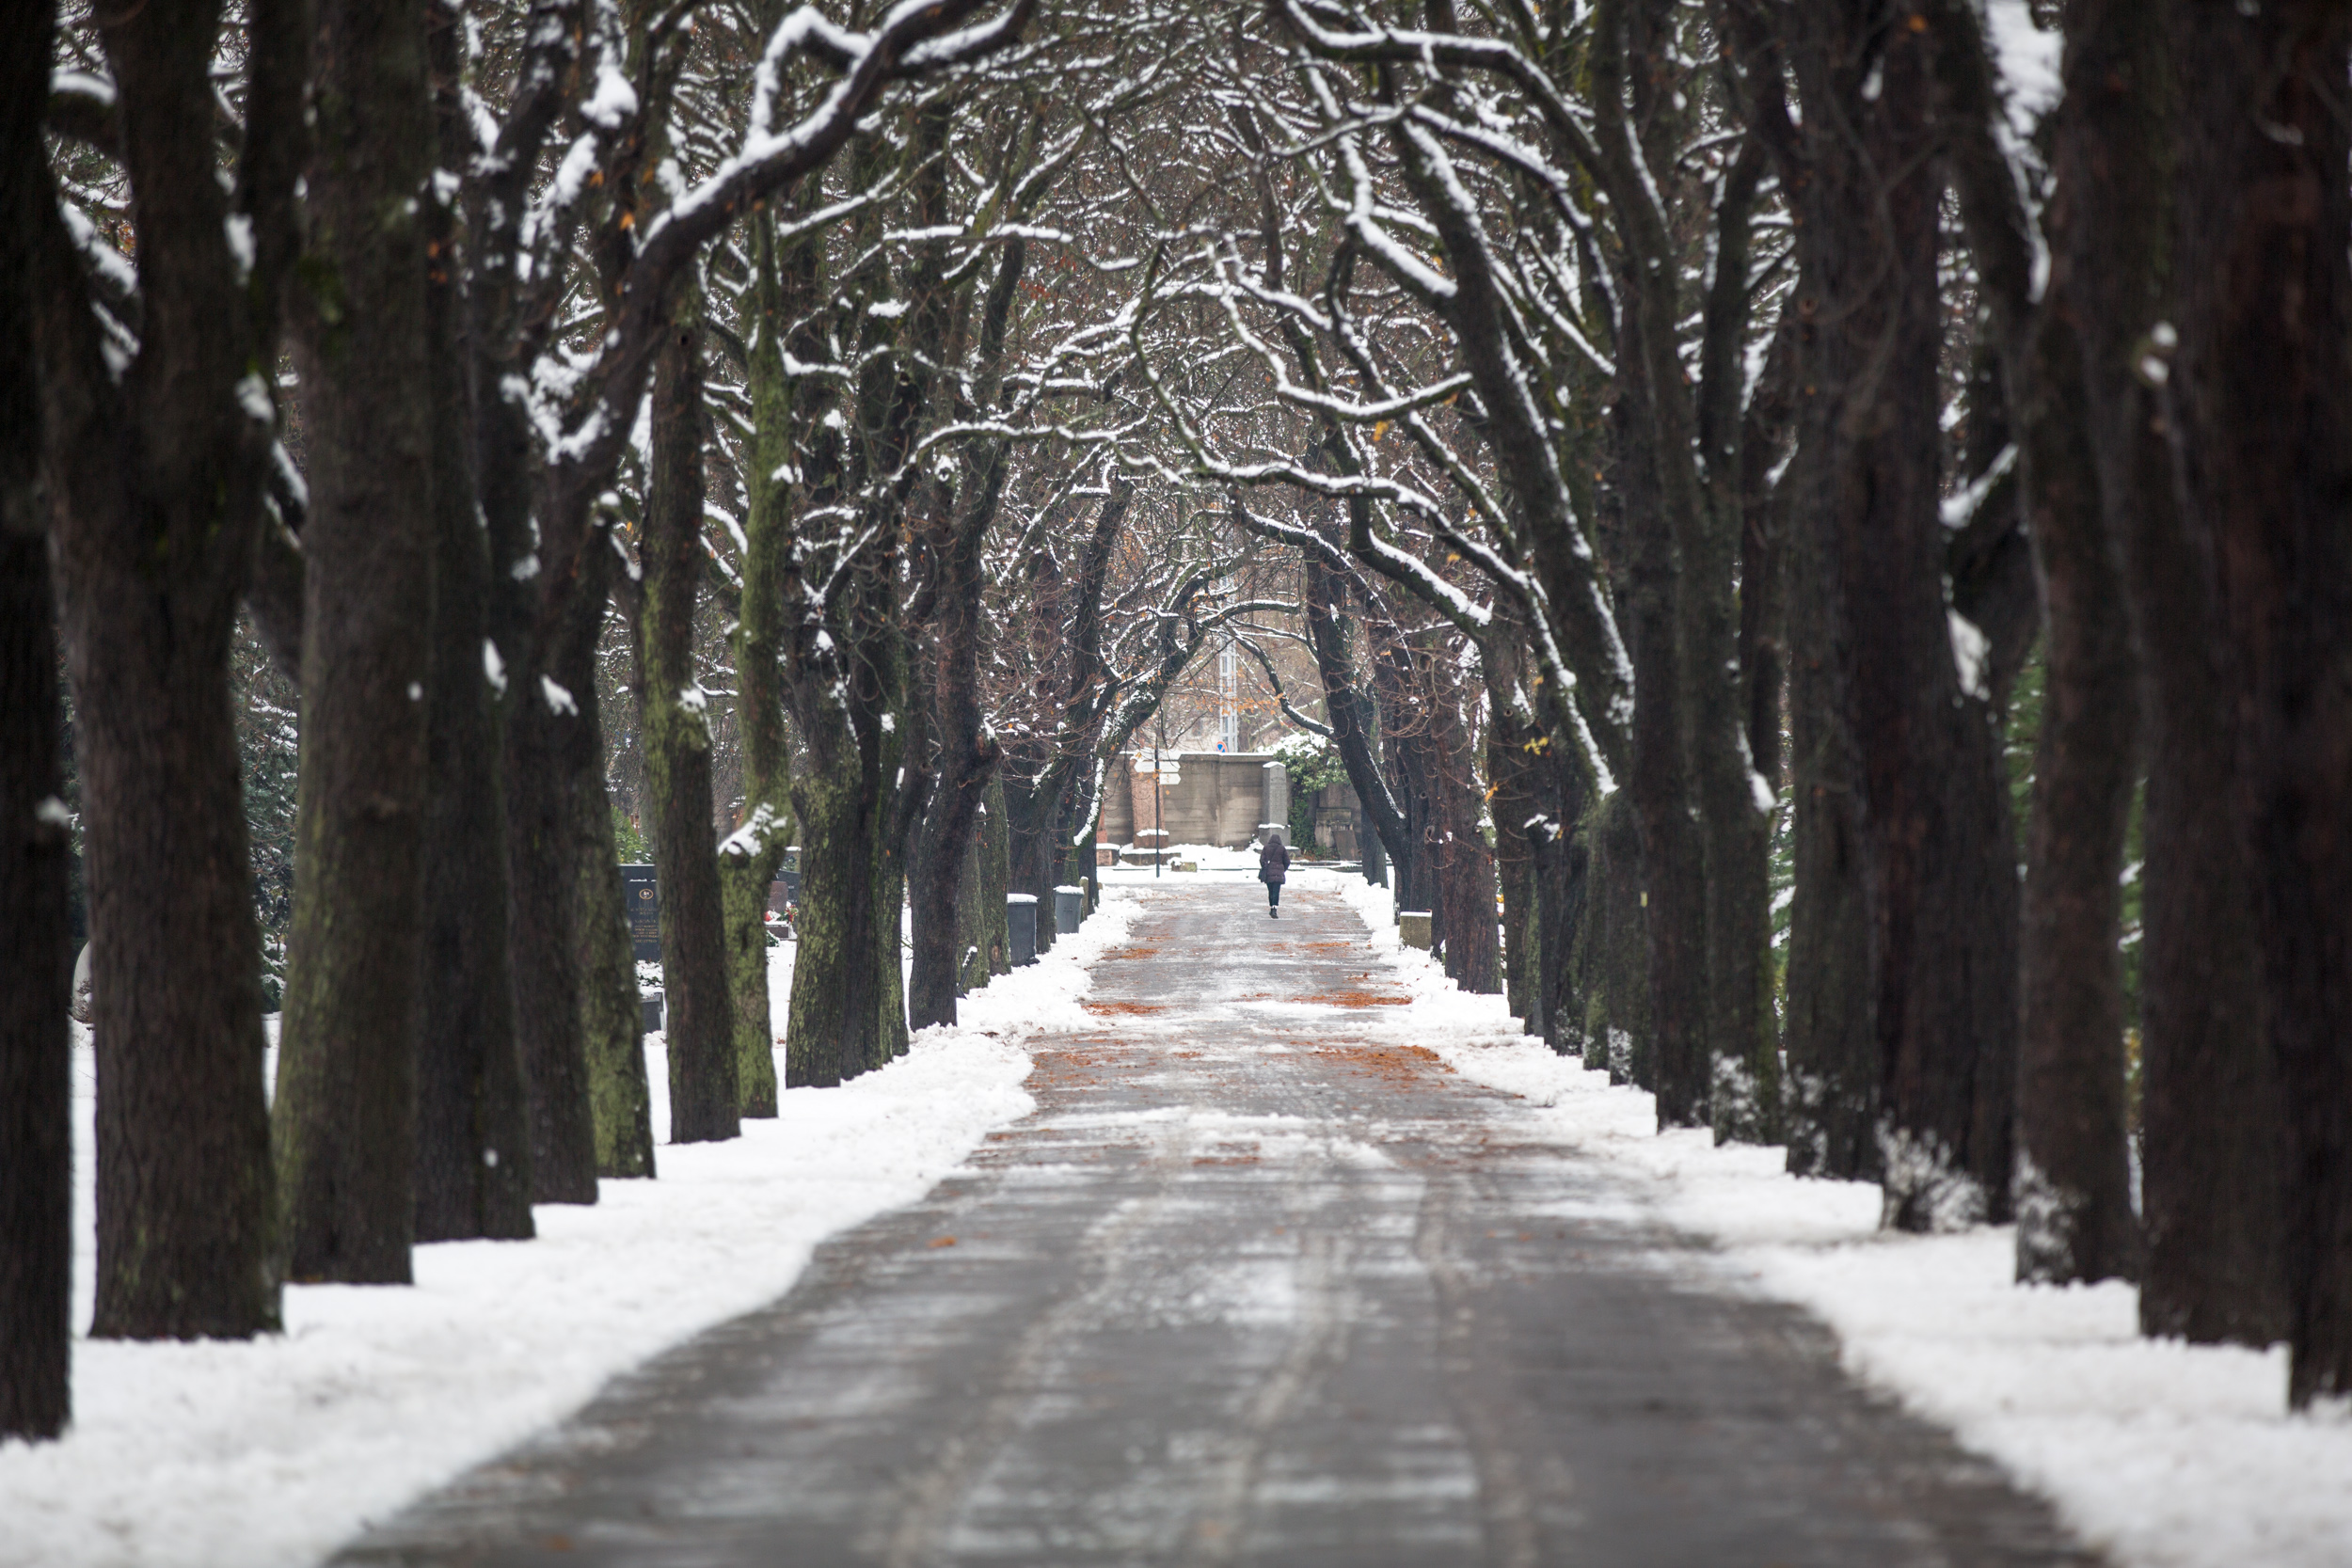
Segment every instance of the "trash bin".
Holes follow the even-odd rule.
[[[1055,902],[1055,930],[1058,935],[1077,932],[1085,913],[1085,889],[1075,886],[1058,886],[1054,889]]]
[[[641,993],[641,1028],[644,1033],[662,1032],[666,1026],[664,1015],[665,995],[662,991]]]
[[[1008,929],[1009,947],[1009,962],[1014,968],[1035,963],[1037,948],[1037,897],[1026,894],[1008,894],[1007,898]]]

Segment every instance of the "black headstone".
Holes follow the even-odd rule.
[[[626,908],[635,959],[640,962],[659,962],[661,958],[659,914],[660,909],[655,866],[632,863],[620,865]]]

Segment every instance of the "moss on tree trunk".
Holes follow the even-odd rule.
[[[653,449],[640,547],[644,579],[635,598],[631,638],[655,861],[659,877],[672,1143],[730,1139],[739,1132],[735,1003],[728,969],[712,799],[708,699],[695,677],[692,619],[705,555],[702,529],[706,501],[702,451],[703,384],[699,305],[690,298],[666,325],[651,388]]]
[[[272,1124],[287,1272],[291,1279],[403,1284],[411,1280],[427,755],[435,525],[424,225],[421,205],[402,197],[421,184],[432,155],[423,5],[418,0],[382,7],[332,0],[319,8],[316,155],[309,177],[311,270],[295,296],[295,361],[302,373],[310,504],[303,534],[306,578],[295,899]]]

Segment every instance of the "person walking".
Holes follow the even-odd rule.
[[[1279,918],[1279,901],[1290,857],[1279,828],[1269,828],[1260,850],[1260,879],[1266,884],[1269,901],[1269,918]]]

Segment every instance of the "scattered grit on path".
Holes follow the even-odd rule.
[[[1374,1041],[1364,1021],[1406,999],[1384,980],[1360,921],[1334,894],[1300,887],[1277,924],[1245,883],[1159,894],[1098,967],[1087,1006],[1100,1028],[1034,1042],[1036,1114],[1001,1133],[922,1202],[835,1238],[785,1299],[704,1335],[619,1380],[571,1421],[380,1526],[336,1560],[344,1564],[986,1564],[1551,1565],[1838,1568],[2090,1563],[2046,1512],[1940,1434],[1843,1379],[1827,1332],[1792,1308],[1694,1288],[1685,1242],[1643,1220],[1604,1171],[1513,1137],[1510,1099],[1463,1083],[1428,1052]]]

